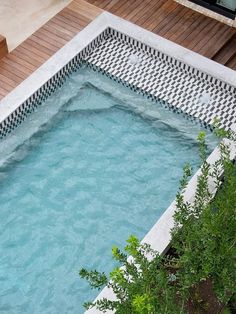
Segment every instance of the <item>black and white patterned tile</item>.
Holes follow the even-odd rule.
[[[146,48],[133,40],[128,40],[125,35],[121,36],[118,32],[113,31],[111,36],[104,41],[87,57],[86,61],[92,68],[120,81],[124,84],[151,96],[151,98],[161,100],[172,110],[186,114],[191,118],[196,119],[205,125],[211,126],[216,118],[220,119],[222,126],[228,129],[236,122],[236,92],[235,88],[213,78],[208,75],[181,63],[156,51]]]
[[[93,40],[90,43],[62,68],[43,85],[32,95],[24,102],[13,112],[3,121],[0,124],[0,139],[5,137],[8,134],[26,119],[29,114],[30,114],[58,88],[61,86],[70,75],[72,73],[78,70],[81,65],[89,54],[96,49],[97,46],[101,44],[101,42],[105,40],[110,32],[108,28]]]
[[[138,92],[145,94],[149,98],[160,101],[166,107],[175,112],[184,114],[187,118],[200,121],[204,125],[210,128],[215,118],[220,119],[222,126],[228,129],[236,122],[236,88],[194,68],[169,56],[130,37],[111,28],[108,28],[94,39],[81,51],[32,95],[4,120],[0,124],[0,138],[4,137],[25,120],[27,116],[59,87],[61,86],[70,74],[78,69],[84,62],[93,69],[100,72]]]

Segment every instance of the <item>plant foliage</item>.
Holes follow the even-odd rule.
[[[236,221],[235,217],[236,203],[236,166],[230,159],[230,144],[222,139],[227,137],[236,142],[235,135],[219,128],[219,122],[215,121],[215,132],[220,140],[219,146],[220,154],[219,160],[215,162],[213,166],[208,163],[206,157],[205,133],[201,132],[198,137],[199,145],[199,154],[202,162],[201,173],[198,177],[194,200],[191,204],[185,201],[184,194],[189,178],[192,174],[190,165],[184,166],[184,172],[176,198],[176,211],[174,215],[174,227],[172,231],[171,247],[176,254],[161,256],[147,244],[141,242],[133,235],[129,237],[123,253],[117,246],[112,248],[112,256],[122,267],[116,268],[110,273],[109,277],[104,273],[82,269],[79,276],[88,280],[92,288],[100,289],[106,285],[113,290],[117,300],[112,301],[105,298],[94,302],[85,303],[85,308],[97,307],[100,311],[112,310],[118,314],[165,314],[186,313],[186,303],[191,297],[190,293],[191,288],[208,279],[212,281],[215,293],[222,304],[226,304],[234,297],[236,277],[235,259],[236,255],[235,246],[235,240]],[[209,180],[214,183],[218,191],[216,195],[210,190]]]

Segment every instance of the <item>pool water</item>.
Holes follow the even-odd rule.
[[[141,240],[174,198],[185,162],[191,162],[195,169],[199,166],[198,147],[194,137],[201,128],[194,126],[184,133],[161,119],[148,116],[138,110],[132,110],[127,101],[136,100],[147,106],[154,106],[151,102],[114,83],[110,84],[102,77],[85,69],[75,75],[62,88],[47,101],[47,107],[40,108],[7,139],[2,142],[2,147],[7,149],[11,148],[0,169],[0,313],[83,313],[82,303],[94,298],[98,292],[90,290],[86,282],[80,279],[78,273],[81,267],[109,271],[114,266],[110,252],[113,245],[123,246],[129,235],[135,233]],[[92,84],[105,87],[109,84],[115,95],[119,89],[122,100]],[[163,111],[155,104],[157,111]],[[67,99],[64,95],[67,88]],[[43,123],[39,124],[40,116]],[[84,79],[91,82],[84,83]]]

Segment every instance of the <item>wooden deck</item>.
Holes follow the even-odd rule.
[[[8,52],[8,46],[7,48],[6,38],[0,35],[0,59],[4,57]]]
[[[92,21],[99,14],[104,11],[84,1],[78,0],[74,0],[72,3],[60,12],[42,27],[15,49],[0,61],[0,100],[30,75],[56,52]]]
[[[110,0],[87,0],[88,2],[134,23],[155,33],[179,44],[198,53],[236,70],[236,29],[228,26],[211,18],[205,16],[181,5],[172,0]]]
[[[236,29],[223,24],[208,17],[202,15],[178,4],[172,0],[86,0],[74,0],[72,3],[60,12],[19,46],[0,61],[0,99],[4,97],[32,73],[51,56],[71,39],[91,21],[104,10],[106,10],[130,21],[179,44],[236,70]]]

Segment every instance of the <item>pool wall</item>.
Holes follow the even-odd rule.
[[[99,16],[21,84],[0,102],[0,137],[3,138],[15,128],[38,106],[61,85],[72,72],[77,70],[84,61],[93,69],[100,72],[138,92],[140,92],[154,100],[160,100],[165,106],[174,111],[183,113],[191,119],[199,121],[206,126],[211,126],[215,116],[220,118],[224,127],[236,131],[236,72],[219,64],[122,19],[105,12]],[[173,226],[173,214],[175,210],[175,202],[174,200],[158,221],[142,241],[151,244],[153,248],[162,253],[167,250],[170,239],[170,231]],[[185,200],[191,202],[194,197],[197,180],[200,169],[189,182],[185,195]],[[207,160],[212,163],[220,157],[217,147]],[[109,289],[105,288],[98,297],[115,298]],[[210,94],[211,99],[206,103],[202,104],[199,100],[203,93]],[[209,181],[209,185],[212,191],[216,190],[214,182]],[[235,158],[235,146],[232,146],[231,157]],[[99,313],[94,308],[88,313]],[[131,62],[136,58],[138,62]]]

